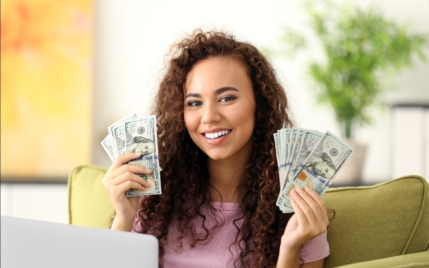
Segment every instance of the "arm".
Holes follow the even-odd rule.
[[[319,260],[314,262],[309,263],[305,263],[303,266],[303,268],[322,268],[324,263],[324,259]]]
[[[289,221],[282,237],[279,252],[279,258],[277,264],[277,268],[284,267],[299,267],[299,260],[301,248],[309,241],[322,233],[326,232],[329,222],[324,201],[316,192],[308,187],[306,187],[306,190],[299,188],[295,191],[291,191],[291,203],[294,209],[295,213]],[[323,259],[310,263],[304,264],[304,267],[323,267]]]
[[[131,153],[119,156],[109,169],[103,179],[103,183],[108,193],[116,214],[114,221],[111,228],[112,230],[131,231],[134,223],[134,219],[137,212],[139,197],[126,197],[126,190],[135,189],[143,191],[148,187],[150,187],[150,183],[146,181],[136,174],[150,174],[151,170],[145,168],[137,165],[127,164],[130,160],[140,157],[142,153]]]

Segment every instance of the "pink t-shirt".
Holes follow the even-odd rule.
[[[163,259],[165,268],[176,267],[198,268],[205,267],[234,267],[233,262],[239,254],[238,246],[229,247],[235,242],[237,230],[232,221],[240,216],[239,203],[229,203],[213,202],[213,207],[217,210],[215,213],[216,219],[220,220],[224,223],[212,231],[210,238],[202,243],[198,243],[191,249],[185,239],[181,251],[177,246],[178,231],[173,223],[169,228],[168,244],[164,247],[165,253]],[[327,257],[330,253],[326,231],[305,244],[300,253],[300,259],[305,263],[313,262]],[[212,220],[208,216],[205,225],[210,228],[214,226],[216,221]],[[132,232],[136,232],[139,230],[138,217],[137,215]],[[195,226],[202,226],[202,219],[198,218],[193,222]],[[202,208],[202,213],[206,215],[212,215],[207,209]],[[202,227],[196,230],[197,234],[203,234]],[[241,224],[241,222],[236,223]]]

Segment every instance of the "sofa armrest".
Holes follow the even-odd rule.
[[[429,267],[429,251],[424,251],[424,252],[402,255],[386,258],[375,260],[363,262],[340,266],[338,267],[345,268],[358,268],[362,267],[369,268],[381,268],[385,267],[394,268],[398,268],[421,267]]]

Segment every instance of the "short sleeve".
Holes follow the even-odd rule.
[[[314,238],[308,242],[304,245],[300,252],[300,262],[304,263],[308,263],[317,261],[325,258],[330,255],[330,250],[329,245],[327,239],[327,232],[325,232]]]

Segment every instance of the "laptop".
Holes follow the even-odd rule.
[[[40,268],[75,267],[83,268],[88,267],[115,268],[122,267],[127,268],[158,267],[158,241],[154,236],[141,234],[78,226],[11,217],[1,215],[1,268],[14,268],[33,267]]]

